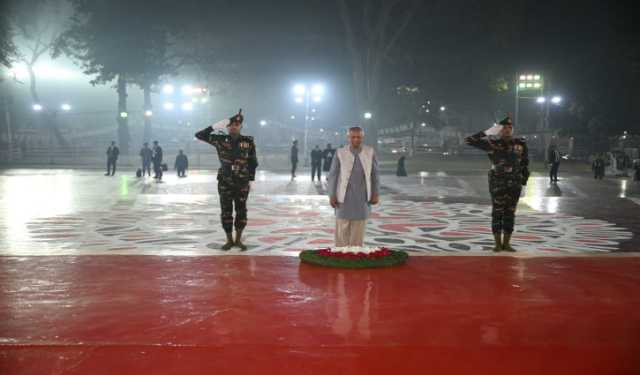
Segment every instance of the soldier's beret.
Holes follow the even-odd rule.
[[[500,125],[512,125],[513,127],[513,124],[510,116],[507,116],[507,117],[500,121],[499,124]]]
[[[229,120],[230,124],[236,122],[234,123],[238,123],[242,124],[244,119],[242,113],[242,109],[240,109],[238,113],[230,118]]]

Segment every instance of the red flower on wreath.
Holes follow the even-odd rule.
[[[389,256],[392,254],[391,250],[385,247],[383,247],[371,253],[362,253],[364,252],[353,253],[335,252],[328,248],[321,249],[317,250],[317,254],[321,256],[355,260],[362,259],[373,259],[385,257]]]

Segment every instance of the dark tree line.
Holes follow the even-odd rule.
[[[629,2],[606,3],[594,0],[571,0],[563,2],[520,0],[506,2],[497,0],[337,0],[333,2],[310,0],[303,3],[287,0],[273,4],[255,1],[181,1],[70,0],[73,14],[54,43],[53,56],[64,54],[72,58],[97,85],[113,85],[117,94],[117,114],[127,112],[127,87],[134,84],[145,92],[145,109],[151,110],[150,95],[164,77],[186,72],[223,83],[215,89],[223,91],[236,85],[235,80],[270,70],[264,66],[278,66],[284,69],[305,65],[316,67],[313,61],[344,67],[350,76],[354,107],[341,118],[365,124],[372,129],[367,135],[375,137],[377,127],[404,121],[414,105],[429,99],[441,103],[469,118],[468,128],[482,128],[499,114],[513,112],[514,79],[517,72],[532,70],[543,72],[553,90],[565,96],[565,106],[551,113],[551,126],[565,134],[611,135],[624,130],[633,131],[638,113],[640,70],[639,40]],[[0,17],[0,63],[6,65],[15,52],[10,35],[12,15]],[[117,115],[119,143],[126,153],[129,141],[128,118]],[[419,87],[419,92],[403,99],[398,96],[398,87]],[[145,140],[152,134],[151,118],[146,118]],[[361,121],[365,110],[374,113],[373,121]]]

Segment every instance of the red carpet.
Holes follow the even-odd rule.
[[[428,374],[640,374],[640,257],[546,258],[474,257],[413,257],[406,266],[390,269],[364,270],[339,270],[300,265],[296,258],[283,257],[217,256],[209,257],[85,256],[77,257],[0,257],[0,374],[273,374]]]

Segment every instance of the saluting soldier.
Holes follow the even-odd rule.
[[[210,144],[216,148],[221,165],[218,171],[218,188],[221,210],[221,222],[228,241],[222,246],[222,250],[228,250],[235,246],[244,251],[247,247],[241,242],[242,233],[247,223],[247,210],[246,203],[250,188],[250,181],[255,180],[255,171],[258,165],[253,137],[241,135],[243,121],[242,110],[229,119],[217,123],[202,130],[195,134],[196,138]],[[220,130],[226,127],[228,134],[213,134],[214,130]],[[233,238],[233,229],[234,225],[236,232],[235,242]],[[233,208],[235,204],[235,223],[233,216]]]
[[[489,173],[489,188],[492,200],[492,230],[495,241],[494,251],[515,251],[510,242],[514,228],[516,207],[522,190],[522,186],[526,185],[529,175],[528,166],[529,162],[527,145],[524,139],[513,137],[513,126],[511,118],[507,117],[496,126],[466,138],[465,142],[469,145],[486,151],[493,165]]]

